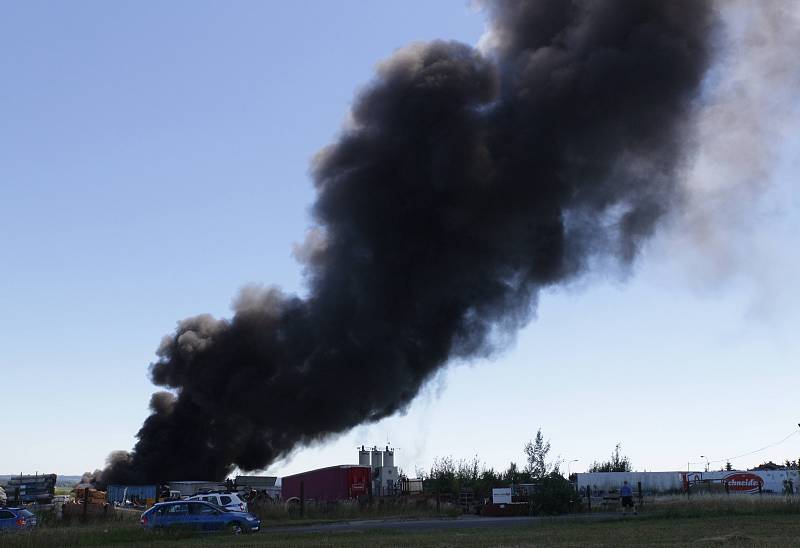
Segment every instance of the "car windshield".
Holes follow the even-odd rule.
[[[27,510],[23,510],[25,509],[18,511],[18,515],[25,518],[33,517],[35,515],[34,514]]]

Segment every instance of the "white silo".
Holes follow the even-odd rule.
[[[399,478],[398,469],[394,464],[394,450],[387,445],[383,454],[383,465],[380,476],[381,482],[381,488],[382,494],[395,494],[397,491]]]
[[[365,449],[366,448],[362,445],[359,451],[359,465],[364,466],[370,466],[370,451]]]
[[[387,446],[383,454],[383,466],[387,468],[394,467],[394,451]]]
[[[383,452],[376,447],[373,447],[371,451],[371,463],[373,469],[380,468],[382,467],[382,458]]]

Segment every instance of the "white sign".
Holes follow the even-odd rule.
[[[512,501],[512,488],[492,488],[492,500],[494,504],[510,504]]]

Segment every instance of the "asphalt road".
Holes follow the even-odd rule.
[[[472,528],[479,528],[518,527],[542,522],[565,521],[587,521],[615,519],[623,517],[619,513],[593,513],[577,514],[553,517],[486,517],[467,515],[455,518],[409,519],[361,520],[321,524],[280,527],[267,527],[262,529],[263,533],[275,532],[288,533],[313,533],[353,531],[372,529],[412,530],[438,530]]]

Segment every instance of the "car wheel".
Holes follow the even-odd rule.
[[[243,533],[243,530],[241,525],[237,522],[233,522],[228,525],[228,528],[229,532],[235,535],[239,535]]]

